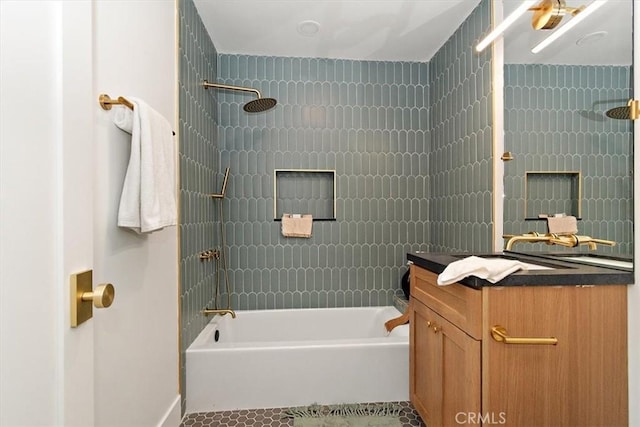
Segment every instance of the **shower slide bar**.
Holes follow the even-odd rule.
[[[225,170],[221,192],[216,194],[210,194],[209,196],[213,198],[224,198],[225,193],[229,175],[229,168],[228,166]]]

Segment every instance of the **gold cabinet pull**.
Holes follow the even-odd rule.
[[[427,328],[432,328],[434,333],[438,333],[442,328],[438,326],[437,326],[435,322],[429,320],[429,321],[426,322]]]
[[[555,345],[558,343],[558,339],[555,337],[542,338],[538,337],[512,337],[508,336],[505,328],[501,326],[497,325],[491,328],[491,334],[494,340],[508,344],[523,344],[546,345]]]

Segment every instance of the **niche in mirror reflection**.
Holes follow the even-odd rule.
[[[632,2],[610,1],[540,53],[532,54],[530,50],[553,31],[533,31],[531,24],[531,15],[526,15],[515,23],[504,35],[504,150],[513,153],[513,160],[504,162],[504,234],[520,234],[533,231],[547,233],[547,223],[536,216],[566,213],[567,201],[580,203],[578,234],[617,242],[615,246],[598,245],[596,253],[626,256],[633,256],[633,121],[609,117],[606,112],[626,105],[633,94],[632,81]],[[555,185],[553,181],[541,188],[527,191],[526,177],[534,172],[580,173],[580,190],[567,193],[567,185]],[[522,243],[512,249],[518,251],[582,251],[594,253],[587,246],[570,249],[538,243]],[[503,1],[504,17],[517,7],[518,2]],[[572,18],[565,15],[562,25]],[[616,113],[625,113],[619,108]]]

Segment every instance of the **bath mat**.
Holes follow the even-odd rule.
[[[299,408],[293,408],[285,412],[286,416],[293,418],[295,427],[403,427],[398,417],[400,412],[400,406],[396,404],[386,403],[380,404],[353,404],[328,406],[324,407],[317,405]]]
[[[403,427],[398,417],[390,416],[325,416],[318,418],[308,418],[294,417],[294,427],[378,427]]]

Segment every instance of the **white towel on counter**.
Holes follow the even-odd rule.
[[[126,97],[135,105],[131,115],[131,152],[120,201],[118,216],[118,226],[128,228],[140,233],[152,232],[177,223],[175,164],[175,145],[171,126],[165,118],[142,100],[132,97]],[[114,123],[125,131],[128,126],[128,113],[124,111],[114,117]]]
[[[313,219],[312,215],[290,214],[285,213],[282,217],[281,222],[282,235],[286,237],[295,237],[310,238],[312,234],[312,223]]]
[[[464,278],[470,276],[475,276],[493,283],[498,282],[510,274],[522,269],[527,270],[527,265],[518,261],[500,258],[483,258],[475,256],[470,256],[463,259],[450,263],[438,277],[437,283],[442,286],[455,283]]]

